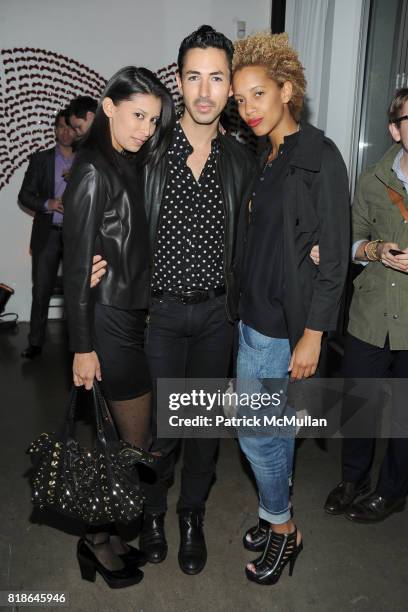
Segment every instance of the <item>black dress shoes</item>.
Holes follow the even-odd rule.
[[[350,506],[358,496],[364,495],[369,492],[370,484],[369,478],[361,482],[352,482],[342,481],[330,492],[324,505],[324,510],[328,513],[334,515],[338,515],[342,514],[348,510]]]
[[[372,523],[382,521],[394,512],[398,512],[404,510],[406,498],[384,498],[374,491],[372,494],[352,504],[345,515],[348,520],[363,523]]]
[[[22,351],[21,356],[25,358],[32,359],[41,354],[42,350],[42,347],[31,345],[30,344],[27,348]]]
[[[165,535],[164,526],[165,513],[161,514],[147,514],[144,516],[142,529],[140,534],[139,543],[139,548],[145,555],[149,563],[160,563],[165,560],[168,551],[168,547]]]
[[[184,573],[191,575],[198,574],[205,566],[207,559],[207,552],[203,529],[203,513],[195,511],[181,512],[179,517],[180,535],[180,547],[178,557],[180,567]]]

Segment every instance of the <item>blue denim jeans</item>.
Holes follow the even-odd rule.
[[[257,484],[259,496],[259,517],[275,524],[281,524],[287,522],[291,517],[289,495],[292,474],[295,434],[293,428],[289,427],[285,432],[276,427],[271,430],[270,435],[239,436],[239,443],[249,462],[253,471]],[[239,347],[237,365],[237,393],[251,393],[268,392],[273,381],[269,382],[266,388],[264,379],[288,379],[288,368],[291,356],[289,343],[288,339],[272,338],[264,335],[251,328],[240,321],[239,326]],[[285,407],[281,404],[278,411],[280,415]]]

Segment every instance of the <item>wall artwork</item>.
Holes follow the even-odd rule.
[[[87,95],[99,99],[107,80],[92,69],[74,59],[52,51],[42,49],[25,47],[23,48],[2,49],[0,55],[0,190],[8,183],[17,169],[25,163],[33,152],[51,147],[55,143],[53,126],[55,114],[61,109],[67,106],[70,101],[79,95]],[[235,105],[231,101],[222,117],[222,124],[227,131],[243,142],[248,142],[249,134],[240,121]],[[177,65],[174,63],[159,69],[156,73],[172,94],[177,110],[182,110],[182,101],[177,88],[176,77]]]

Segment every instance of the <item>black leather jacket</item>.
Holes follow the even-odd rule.
[[[252,185],[254,178],[259,172],[255,158],[246,148],[231,137],[219,134],[220,144],[217,162],[217,171],[223,195],[225,222],[224,274],[227,297],[226,303],[228,318],[232,321],[237,318],[237,289],[233,274],[237,227],[240,208],[248,201],[252,192]],[[146,168],[144,179],[145,200],[146,212],[148,218],[152,261],[154,256],[159,219],[164,190],[167,178],[168,166],[166,155],[153,170]]]
[[[130,205],[129,197],[119,174],[103,156],[95,151],[83,151],[78,157],[73,167],[68,185],[64,194],[64,291],[71,350],[75,352],[92,352],[93,301],[123,309],[141,308],[140,296],[147,296],[146,288],[149,284],[164,188],[166,183],[168,166],[166,155],[153,169],[144,168],[144,194],[145,210],[149,225],[150,247],[150,270],[148,259],[148,234],[146,230],[146,261],[142,257],[140,246],[141,232],[135,220],[135,208]],[[225,211],[225,237],[224,270],[227,298],[227,315],[232,322],[237,316],[237,290],[235,286],[233,270],[235,251],[235,241],[239,210],[250,197],[254,175],[258,172],[255,161],[247,150],[232,138],[220,135],[220,145],[217,167],[223,195]],[[107,272],[100,284],[94,289],[89,289],[93,254],[102,254],[108,263]]]
[[[130,188],[126,174],[122,173],[97,150],[85,150],[79,153],[72,169],[69,181],[63,197],[64,211],[63,237],[64,243],[64,293],[71,350],[75,352],[89,352],[94,349],[92,340],[93,322],[93,301],[123,309],[147,308],[150,276],[149,265],[149,243],[147,222],[143,204],[143,195],[140,187],[140,200],[137,202],[137,172],[134,173],[134,184]],[[93,255],[100,254],[108,261],[107,273],[95,289],[90,288]]]

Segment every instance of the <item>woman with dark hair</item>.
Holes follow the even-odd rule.
[[[150,250],[147,221],[140,184],[143,166],[154,166],[168,148],[174,123],[173,103],[170,94],[161,82],[148,69],[129,66],[118,71],[109,81],[102,95],[92,126],[82,142],[64,196],[64,291],[71,349],[74,353],[73,372],[74,385],[91,389],[95,378],[100,381],[120,436],[126,442],[144,449],[150,447],[150,419],[151,383],[143,345],[146,310],[148,305]],[[142,553],[124,543],[118,535],[113,524],[102,528],[90,529],[78,545],[78,558],[83,579],[94,580],[96,570],[112,588],[138,583],[144,575],[137,567],[145,562]],[[96,253],[109,260],[109,271],[95,289],[90,288],[92,257]]]
[[[349,239],[349,207],[347,171],[338,149],[319,129],[300,121],[306,83],[303,68],[295,51],[289,46],[287,34],[273,35],[261,33],[236,42],[233,63],[233,91],[240,115],[257,137],[267,137],[269,145],[261,161],[261,173],[254,186],[251,202],[242,212],[238,240],[237,268],[240,279],[240,299],[239,348],[237,366],[238,389],[250,384],[252,390],[271,389],[267,379],[284,379],[301,380],[314,375],[318,367],[323,333],[336,328],[340,303],[348,265]],[[277,582],[286,564],[290,563],[290,574],[302,546],[302,537],[293,521],[289,496],[294,452],[294,431],[287,427],[267,430],[254,436],[240,435],[239,441],[255,475],[259,494],[259,523],[244,534],[244,545],[248,550],[261,552],[260,556],[246,567],[247,579],[260,584],[273,584]],[[310,258],[311,249],[318,241],[320,245],[322,266],[315,268]],[[279,415],[284,414],[285,402],[283,395]]]

